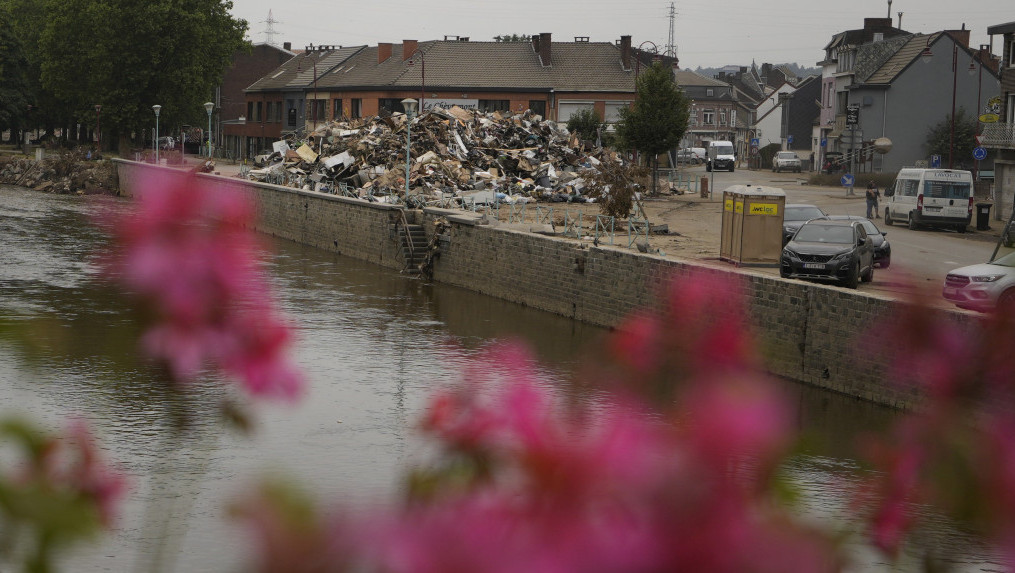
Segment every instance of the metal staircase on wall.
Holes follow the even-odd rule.
[[[424,227],[422,225],[408,224],[403,215],[398,226],[398,235],[402,253],[405,264],[405,271],[414,274],[419,272],[420,266],[424,261],[426,254],[427,241]]]

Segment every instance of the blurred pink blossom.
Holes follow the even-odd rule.
[[[253,233],[254,209],[250,200],[240,192],[224,188],[190,174],[172,174],[147,177],[134,207],[123,214],[101,218],[103,226],[116,240],[116,253],[104,260],[107,273],[143,302],[151,322],[142,337],[142,348],[147,356],[166,365],[176,382],[189,382],[208,366],[214,366],[239,379],[251,394],[291,399],[301,394],[303,383],[301,373],[285,356],[292,339],[291,329],[274,311],[271,293],[258,261],[259,248]]]

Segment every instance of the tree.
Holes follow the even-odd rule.
[[[28,106],[26,78],[27,64],[22,47],[11,29],[9,14],[0,6],[0,131],[16,130],[23,124]]]
[[[229,15],[233,4],[227,0],[190,0],[183,2],[164,0],[141,2],[134,0],[62,0],[47,2],[39,44],[42,87],[53,94],[80,121],[93,121],[95,104],[102,104],[103,128],[118,140],[121,152],[129,145],[131,136],[154,127],[153,103],[162,106],[160,121],[163,125],[199,122],[205,114],[202,104],[211,98],[235,51],[250,45],[243,39],[248,24]]]
[[[665,152],[678,146],[683,135],[687,128],[689,115],[689,102],[675,81],[672,72],[660,62],[655,62],[652,66],[640,74],[637,79],[637,96],[632,108],[620,108],[620,120],[616,125],[616,135],[620,148],[630,150],[636,150],[650,156],[653,163],[653,190],[655,190],[658,177],[658,154]]]
[[[942,121],[929,128],[925,145],[928,151],[928,155],[941,155],[943,163],[948,161],[949,153],[952,152],[952,163],[956,168],[969,163],[973,155],[973,151],[976,146],[975,135],[978,127],[976,119],[967,117],[964,109],[960,108],[955,114],[954,131],[954,149],[952,149],[952,126],[951,115],[947,115]]]
[[[600,132],[604,125],[603,121],[593,109],[585,108],[571,115],[566,124],[569,132],[578,134],[583,141],[598,141]]]

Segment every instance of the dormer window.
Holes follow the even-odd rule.
[[[714,97],[714,89],[712,88],[707,88],[706,91],[706,97]]]

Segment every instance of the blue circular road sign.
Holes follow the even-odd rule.
[[[843,186],[852,186],[855,180],[854,175],[847,173],[842,176],[840,181]]]
[[[985,148],[981,147],[976,147],[973,152],[974,159],[978,160],[982,160],[986,158],[987,152]]]

